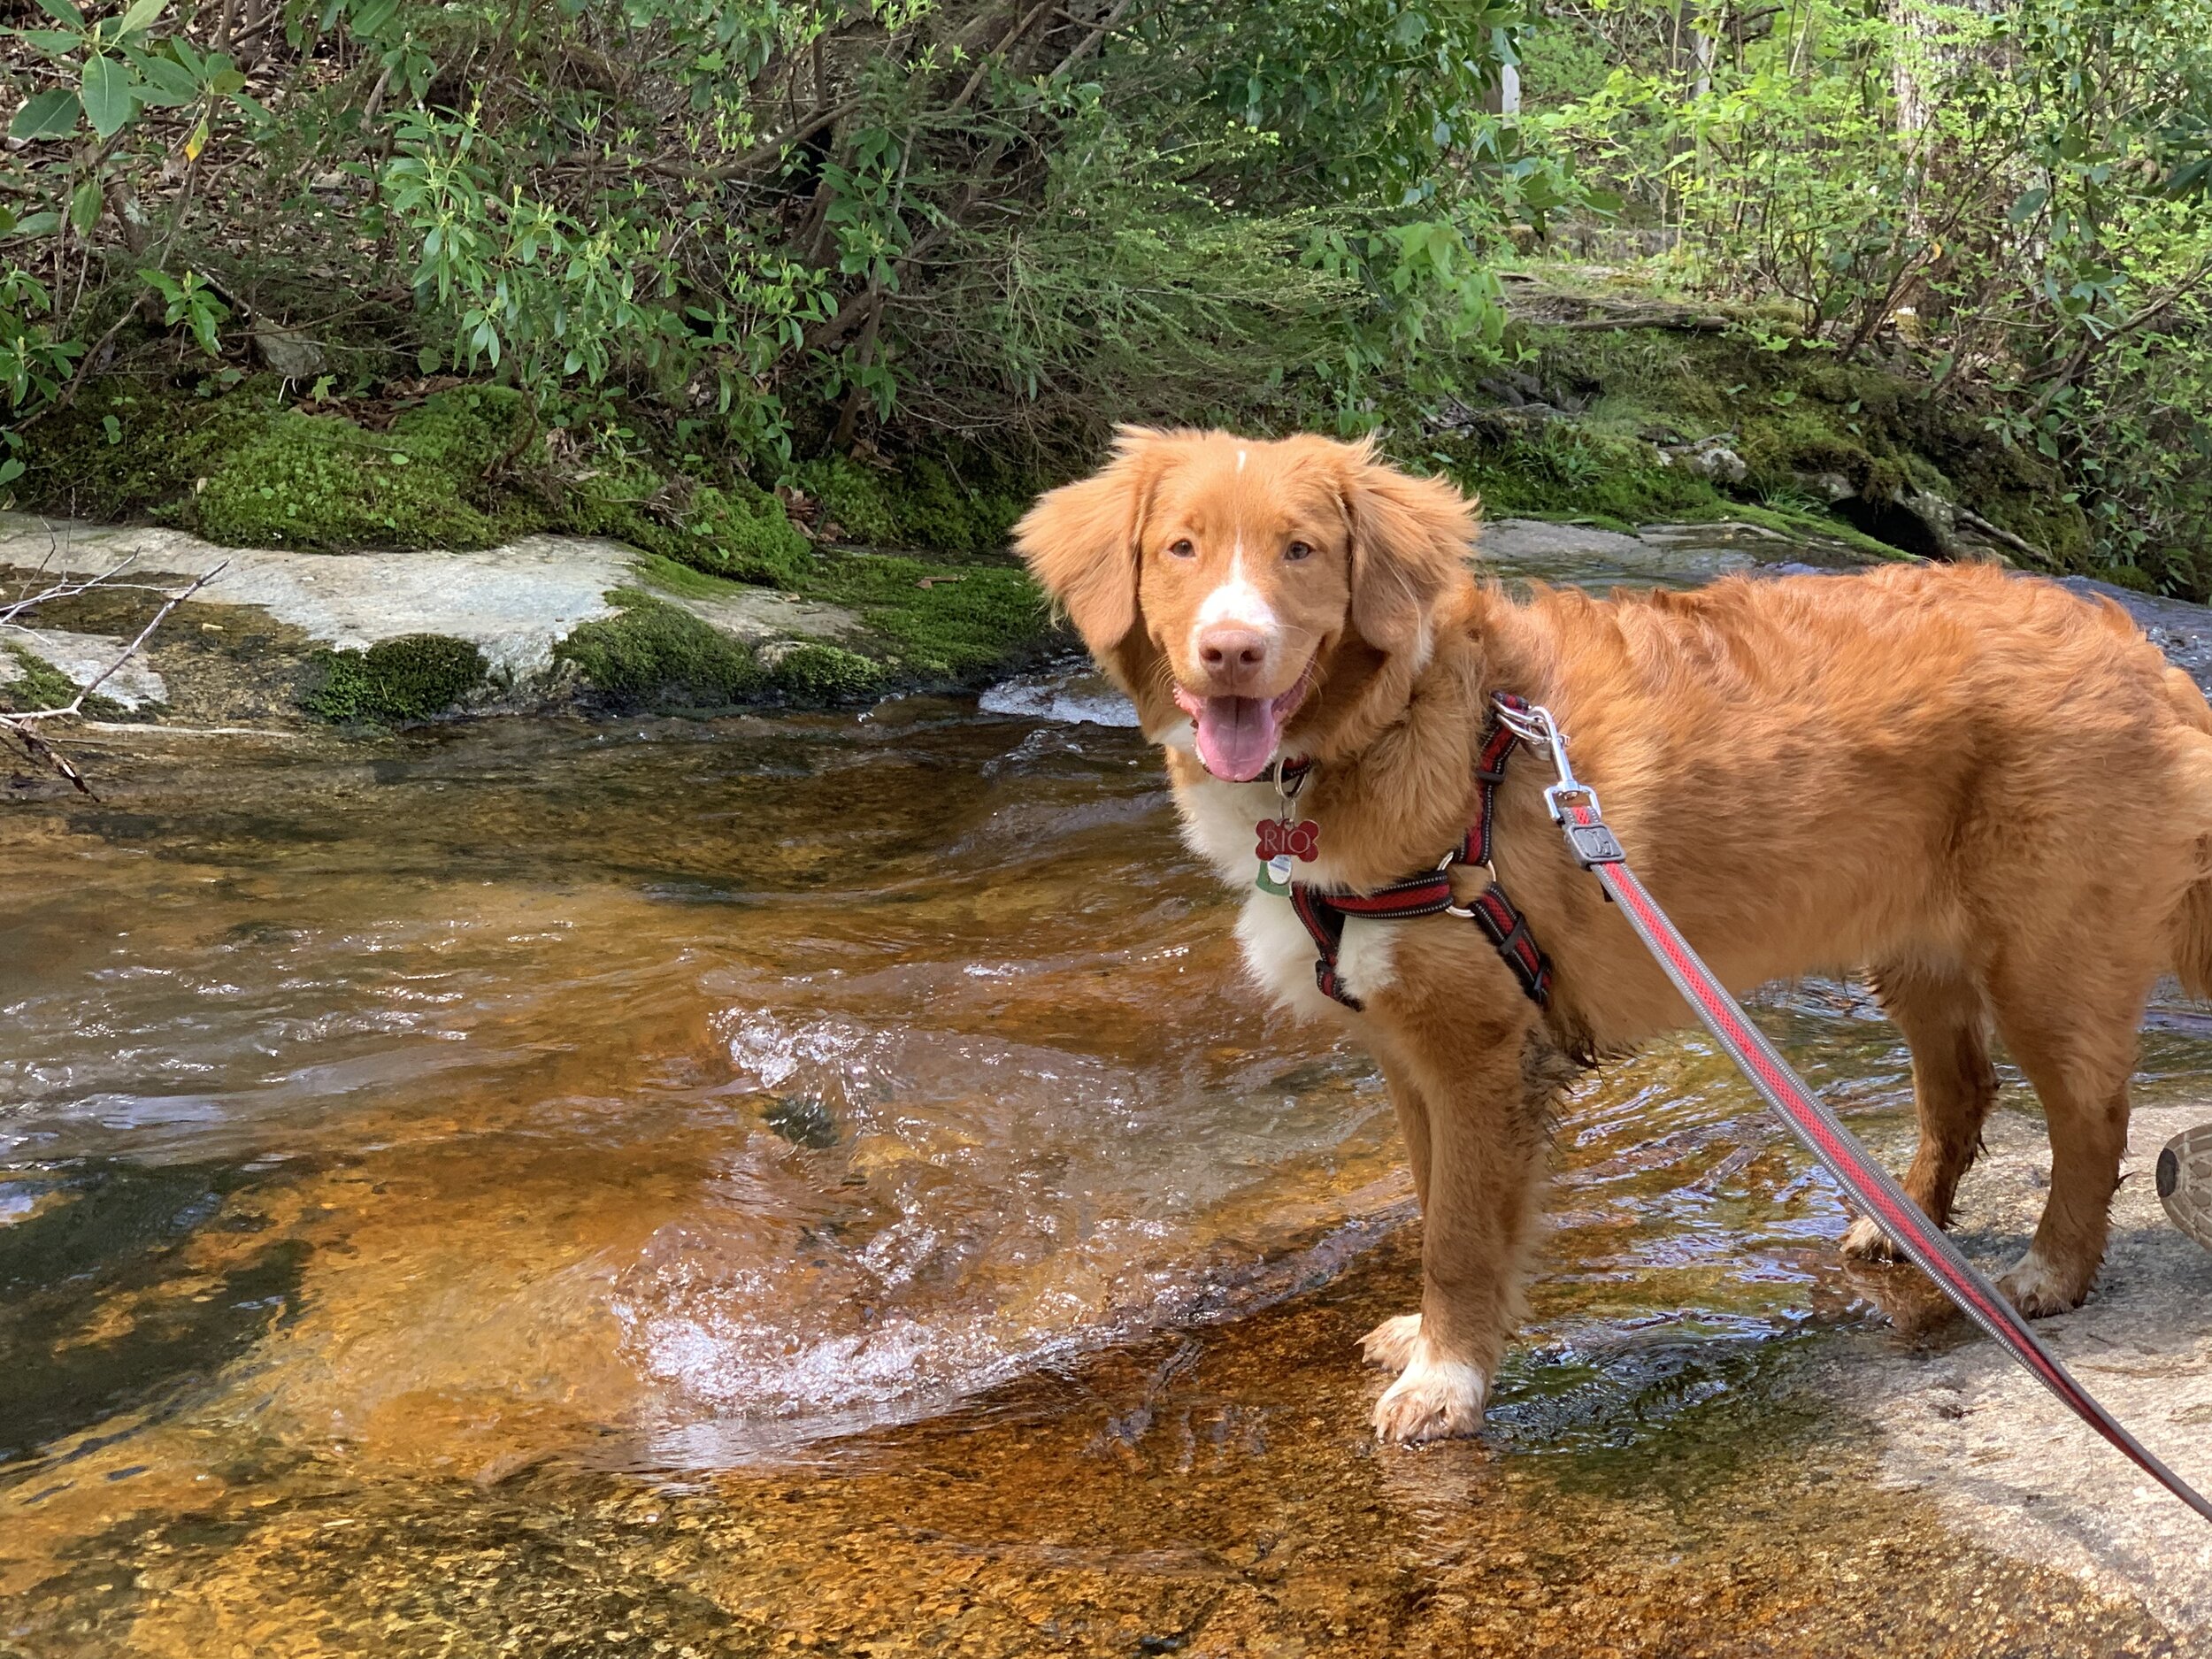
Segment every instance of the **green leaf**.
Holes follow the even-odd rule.
[[[10,238],[33,237],[50,234],[59,227],[63,218],[58,211],[49,210],[25,216],[16,222],[7,234]]]
[[[352,8],[349,19],[349,28],[357,37],[367,40],[381,40],[398,9],[397,0],[359,0]]]
[[[134,56],[134,62],[148,81],[166,99],[177,104],[190,102],[198,96],[200,88],[196,78],[181,64],[165,56],[156,54],[142,57]],[[141,94],[143,101],[155,102],[151,91]]]
[[[127,67],[117,60],[97,54],[87,60],[83,72],[82,101],[85,113],[97,135],[103,139],[111,137],[130,121],[136,106],[135,87]]]
[[[81,236],[88,236],[98,219],[104,204],[104,193],[97,178],[87,178],[73,193],[69,210],[70,225]]]
[[[134,0],[114,28],[113,38],[121,39],[143,30],[151,25],[166,8],[169,0]]]
[[[19,36],[50,56],[58,58],[73,55],[82,47],[82,37],[75,33],[59,30],[32,29],[15,31]]]
[[[65,88],[50,88],[33,96],[15,116],[9,128],[10,137],[23,141],[68,137],[76,131],[83,112],[77,92]]]
[[[2178,168],[2170,175],[2162,187],[2163,193],[2170,197],[2185,196],[2202,189],[2212,181],[2212,155],[2208,155]]]
[[[40,7],[50,16],[72,27],[81,31],[85,26],[85,19],[81,11],[70,0],[36,0]]]

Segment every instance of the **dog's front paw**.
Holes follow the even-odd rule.
[[[1900,1253],[1893,1241],[1870,1217],[1860,1217],[1848,1230],[1842,1240],[1841,1251],[1847,1258],[1874,1263],[1890,1263],[1901,1259]]]
[[[1411,1443],[1472,1433],[1480,1425],[1487,1379],[1479,1369],[1465,1363],[1430,1357],[1425,1344],[1416,1338],[1413,1353],[1403,1372],[1378,1402],[1372,1421],[1378,1436],[1387,1442]]]
[[[2042,1317],[2070,1311],[2085,1301],[2094,1272],[2069,1271],[2049,1263],[2032,1248],[2013,1268],[1997,1279],[1997,1287],[2025,1317]]]
[[[1402,1370],[1409,1362],[1421,1329],[1421,1316],[1417,1313],[1387,1318],[1361,1339],[1362,1358],[1366,1363],[1393,1370]]]

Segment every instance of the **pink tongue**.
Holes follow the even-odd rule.
[[[1196,748],[1202,764],[1217,777],[1248,782],[1260,776],[1272,758],[1280,731],[1271,699],[1217,696],[1202,699],[1196,718]]]

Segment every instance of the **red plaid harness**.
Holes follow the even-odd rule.
[[[1315,980],[1320,991],[1355,1011],[1363,1005],[1341,984],[1337,969],[1347,918],[1397,920],[1440,914],[1472,919],[1498,950],[1528,996],[1540,1009],[1548,1003],[1552,976],[1551,964],[1533,940],[1525,917],[1499,884],[1492,862],[1494,799],[1509,758],[1523,740],[1504,720],[1494,717],[1477,764],[1477,809],[1463,841],[1434,867],[1366,895],[1331,893],[1301,883],[1289,883],[1289,903],[1316,945]],[[1448,872],[1458,864],[1484,867],[1492,876],[1486,889],[1463,907],[1455,899]],[[1286,798],[1294,798],[1311,764],[1310,761],[1282,763],[1276,781]],[[1530,708],[1522,699],[1502,694],[1497,700],[1502,710],[1519,715]]]

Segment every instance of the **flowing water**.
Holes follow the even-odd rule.
[[[1111,697],[1073,672],[852,714],[702,722],[486,722],[354,744],[159,744],[92,757],[102,803],[24,789],[0,821],[0,1654],[1026,1652],[1786,1652],[2033,1640],[2019,1651],[2170,1651],[2141,1614],[1949,1539],[1921,1501],[1874,1489],[1863,1440],[1793,1385],[1798,1356],[1825,1345],[1895,1341],[1836,1257],[1839,1202],[1702,1041],[1681,1037],[1586,1083],[1558,1125],[1554,1233],[1483,1440],[1419,1453],[1378,1452],[1361,1428],[1379,1380],[1350,1351],[1360,1329],[1415,1299],[1413,1208],[1380,1081],[1363,1058],[1263,1010],[1234,974],[1227,898],[1179,846],[1160,770]],[[1893,1033],[1851,987],[1810,984],[1769,998],[1764,1014],[1812,1079],[1893,1155],[1909,1132],[1908,1062]],[[2185,1094],[2212,1064],[2212,1041],[2179,1028],[2151,1033],[2142,1087]],[[1741,557],[1724,547],[1643,577],[1691,580]]]

